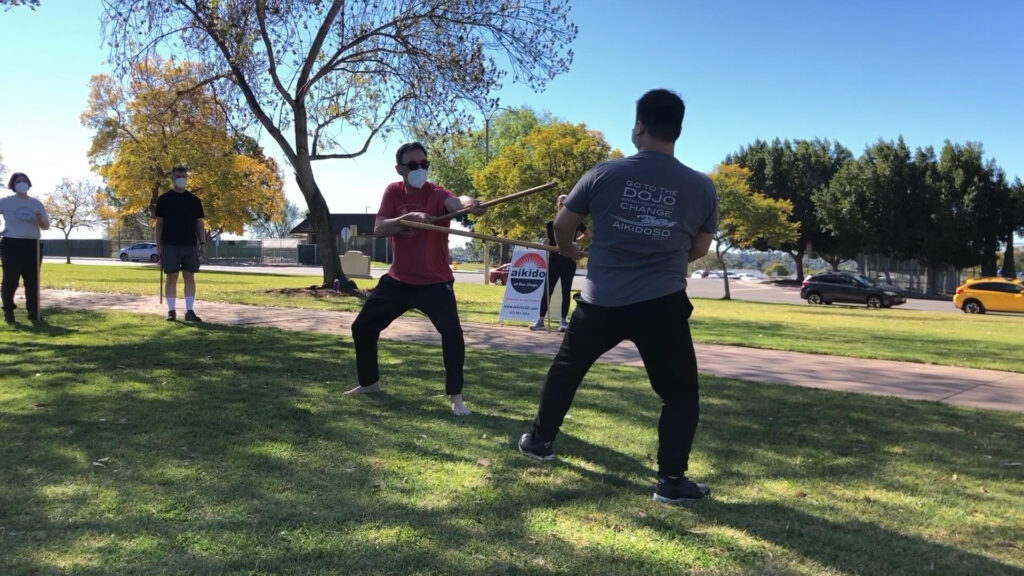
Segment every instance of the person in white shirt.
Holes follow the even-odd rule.
[[[5,323],[14,324],[14,296],[20,280],[24,279],[27,314],[30,321],[38,321],[39,303],[40,240],[42,231],[50,228],[49,216],[40,200],[27,195],[32,183],[26,174],[18,172],[13,174],[9,180],[8,187],[14,194],[0,198],[0,213],[5,225],[0,242],[0,257],[3,263],[0,291]]]

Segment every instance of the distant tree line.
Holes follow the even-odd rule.
[[[757,140],[724,158],[723,165],[737,165],[749,171],[748,184],[751,191],[773,199],[788,201],[793,206],[789,217],[799,230],[792,241],[774,242],[759,240],[741,247],[785,252],[794,260],[798,281],[804,277],[803,264],[804,255],[818,256],[836,268],[843,261],[856,259],[861,254],[876,253],[919,262],[928,269],[928,293],[935,292],[934,280],[941,269],[980,267],[982,275],[996,275],[1000,247],[1006,248],[1000,273],[1009,277],[1016,275],[1013,245],[1014,233],[1024,233],[1024,187],[1018,177],[1011,183],[993,159],[984,160],[982,143],[955,144],[947,140],[937,154],[931,146],[911,151],[901,136],[895,141],[881,140],[867,147],[858,159],[842,145],[824,140]]]

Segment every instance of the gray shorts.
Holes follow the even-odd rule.
[[[199,271],[200,265],[198,253],[198,247],[194,245],[188,246],[168,245],[164,244],[162,251],[161,260],[161,265],[165,273],[171,274],[183,270],[193,272]]]

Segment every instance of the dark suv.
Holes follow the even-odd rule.
[[[834,302],[864,304],[871,308],[886,308],[906,302],[905,292],[894,286],[875,283],[863,275],[850,272],[827,272],[814,275],[805,279],[802,285],[800,296],[811,304],[830,304]]]

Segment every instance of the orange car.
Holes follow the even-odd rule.
[[[999,277],[984,277],[968,280],[957,288],[953,300],[954,305],[966,313],[982,314],[987,311],[1000,312],[1017,312],[1024,313],[1024,280]]]

